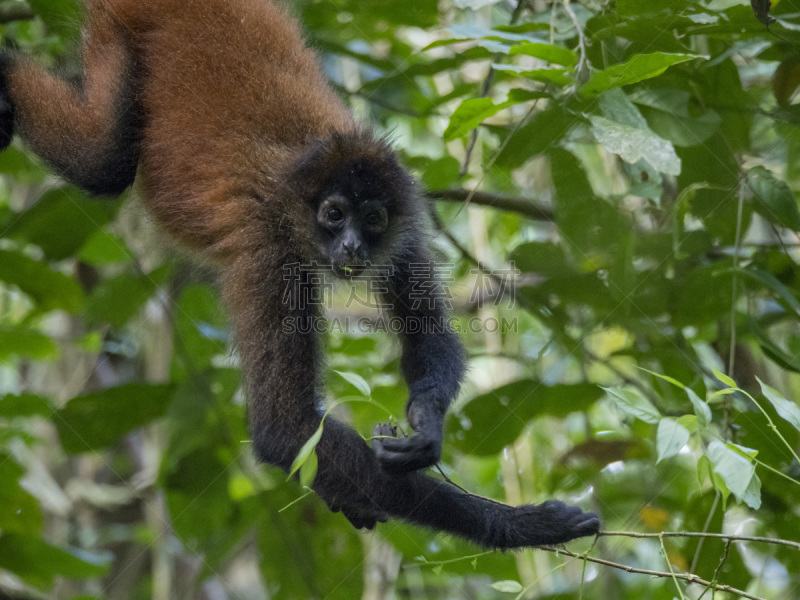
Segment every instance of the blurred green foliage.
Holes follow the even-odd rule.
[[[334,85],[360,117],[391,133],[404,159],[436,197],[462,201],[436,203],[442,230],[433,241],[444,262],[454,264],[447,277],[472,367],[462,395],[449,418],[442,469],[451,479],[478,493],[513,503],[561,498],[601,513],[605,530],[726,532],[800,540],[800,324],[800,103],[800,0],[773,1],[769,31],[745,0],[538,0],[517,4],[495,0],[307,0],[293,4]],[[541,552],[496,555],[393,521],[362,535],[281,471],[255,464],[249,445],[241,383],[213,275],[158,240],[135,200],[94,200],[57,180],[18,141],[0,159],[0,596],[11,598],[488,598],[597,599],[698,597],[700,587],[621,572]],[[797,550],[785,546],[676,538],[656,539],[603,538],[590,553],[640,568],[693,573],[770,599],[800,597]],[[407,392],[399,375],[397,347],[387,335],[333,331],[327,338],[329,400],[362,399],[336,408],[367,438],[377,422],[402,417]],[[2,38],[53,66],[75,72],[81,6],[73,0],[0,1]],[[477,261],[514,280],[499,299],[497,281],[476,268]],[[361,316],[359,305],[340,301],[330,316]],[[469,329],[477,321],[503,320],[503,328]],[[590,540],[569,547],[586,551]]]

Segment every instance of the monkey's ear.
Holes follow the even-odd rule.
[[[302,199],[310,201],[321,194],[330,177],[331,161],[331,149],[325,140],[315,139],[310,141],[296,159],[289,166],[289,172],[285,180],[292,192]]]

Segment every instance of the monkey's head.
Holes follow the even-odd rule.
[[[394,152],[386,142],[368,133],[359,132],[351,134],[339,134],[326,141],[315,143],[298,164],[293,177],[293,186],[301,200],[311,210],[306,214],[314,220],[314,252],[316,259],[332,266],[339,275],[348,276],[362,272],[368,264],[378,268],[392,264],[398,253],[408,246],[409,235],[418,242],[423,230],[424,208],[416,192],[413,179],[398,162]]]

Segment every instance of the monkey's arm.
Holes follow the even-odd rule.
[[[448,326],[446,308],[448,299],[435,271],[435,266],[424,251],[417,249],[401,262],[397,263],[384,299],[393,317],[401,319],[405,328],[401,336],[403,346],[401,369],[409,387],[409,399],[406,409],[408,420],[415,433],[412,437],[385,440],[376,447],[376,453],[384,469],[391,473],[404,473],[428,467],[440,460],[443,423],[447,408],[458,392],[465,369],[464,351],[458,337]]]
[[[300,261],[287,252],[294,244],[273,234],[280,226],[254,220],[255,230],[262,232],[258,243],[242,252],[224,272],[223,291],[232,317],[250,402],[250,422],[255,452],[260,459],[288,470],[305,442],[315,433],[322,419],[317,404],[319,393],[320,350],[313,328],[304,327],[304,320],[318,317],[317,307],[302,304],[312,286],[302,274],[293,284],[288,295],[285,277],[294,275],[284,267]],[[485,547],[506,549],[562,542],[596,532],[600,524],[596,516],[556,501],[516,508],[465,493],[445,482],[417,473],[390,476],[381,468],[376,454],[353,429],[327,416],[317,448],[318,471],[312,487],[334,511],[340,509],[356,527],[371,528],[389,515],[461,537]],[[416,339],[420,352],[446,352],[458,358],[447,372],[447,380],[439,380],[429,388],[413,386],[431,377],[445,377],[435,368],[431,373],[415,371],[427,363],[407,358],[404,367],[412,378],[412,414],[424,414],[429,409],[437,420],[456,390],[462,369],[461,348],[451,333],[437,337],[431,347]],[[393,432],[389,426],[378,426],[373,444],[379,456]],[[417,423],[423,433],[428,422]],[[441,393],[444,401],[434,406]]]
[[[24,57],[6,52],[0,53],[0,151],[10,143],[16,124],[29,147],[61,175],[74,184],[94,194],[119,194],[132,184],[136,173],[140,132],[139,112],[134,93],[135,65],[122,34],[106,15],[92,11],[89,16],[91,24],[83,49],[84,75],[75,81],[67,81],[50,73],[47,69]]]

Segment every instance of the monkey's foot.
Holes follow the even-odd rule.
[[[587,513],[575,506],[571,506],[559,501],[548,501],[538,505],[525,505],[517,507],[510,507],[511,512],[496,521],[490,529],[487,544],[492,547],[507,549],[564,543],[577,538],[596,534],[600,527],[599,518],[593,513]]]
[[[411,437],[398,438],[396,428],[389,424],[376,425],[373,436],[389,436],[373,438],[373,449],[383,470],[389,474],[400,475],[432,466],[439,460],[441,449],[441,437],[429,435],[422,431],[418,431]]]

